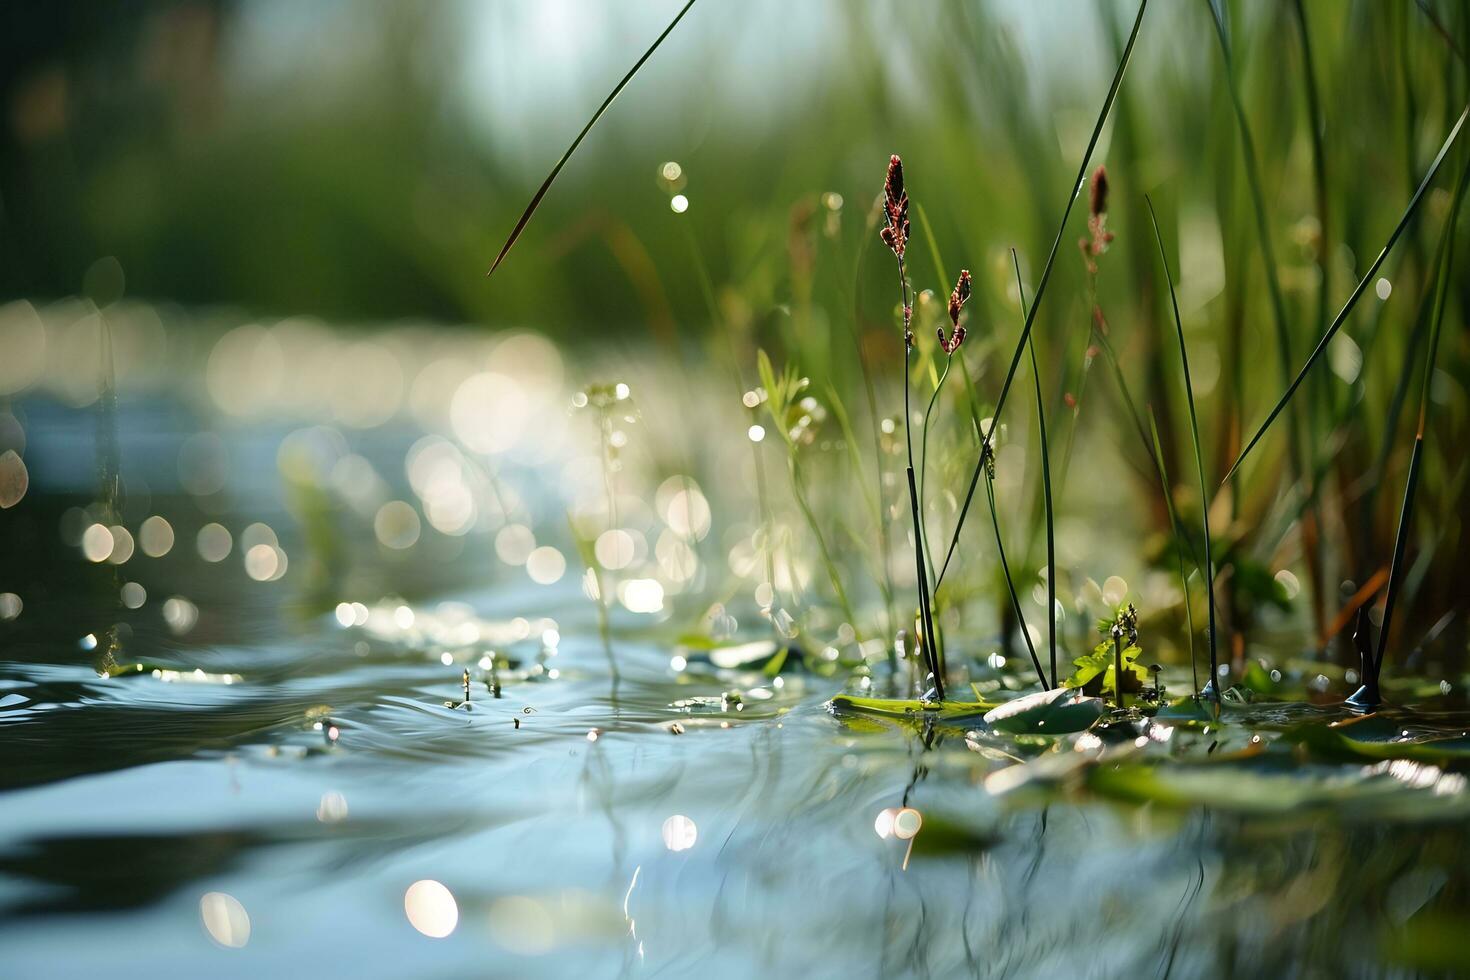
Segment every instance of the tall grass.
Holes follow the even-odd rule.
[[[1420,237],[1411,229],[1420,209],[1431,203],[1437,173],[1460,136],[1469,108],[1443,128],[1426,120],[1435,109],[1457,106],[1465,75],[1461,63],[1443,58],[1442,43],[1412,11],[1361,10],[1351,15],[1297,1],[1272,14],[1239,19],[1234,36],[1222,5],[1209,5],[1203,19],[1198,5],[1155,12],[1197,43],[1214,42],[1222,55],[1200,74],[1182,73],[1196,88],[1152,89],[1135,100],[1150,110],[1126,112],[1118,105],[1121,85],[1138,45],[1148,4],[1138,5],[1125,43],[1113,47],[1119,53],[1111,83],[1095,118],[1059,220],[1042,202],[1063,179],[1047,150],[1055,134],[1031,117],[1018,85],[1018,64],[1003,51],[987,51],[993,58],[949,58],[940,69],[925,61],[918,65],[918,81],[934,93],[935,115],[904,116],[888,86],[892,37],[862,35],[866,22],[854,20],[854,58],[874,71],[872,116],[903,121],[899,135],[872,126],[878,137],[921,146],[926,183],[959,187],[978,146],[989,139],[992,151],[981,155],[989,169],[1012,171],[995,178],[984,172],[975,196],[950,192],[942,199],[955,205],[919,217],[942,282],[945,277],[937,239],[964,236],[967,255],[976,256],[988,243],[992,260],[1001,256],[994,239],[1012,235],[1028,209],[1035,214],[1030,231],[1051,244],[1029,304],[1021,299],[1022,327],[1008,362],[984,347],[953,370],[953,358],[936,353],[933,342],[911,344],[918,293],[903,255],[898,255],[899,297],[904,344],[902,444],[881,407],[895,398],[892,320],[871,312],[879,306],[892,309],[891,278],[870,273],[866,242],[872,235],[877,208],[853,218],[864,194],[842,184],[848,203],[831,205],[825,232],[807,233],[799,206],[790,206],[787,250],[777,246],[780,212],[732,213],[708,276],[701,267],[699,284],[714,331],[737,332],[746,349],[780,349],[820,382],[814,387],[833,408],[841,435],[787,454],[791,462],[793,519],[810,530],[833,596],[850,624],[874,621],[870,606],[881,600],[891,626],[919,619],[918,633],[936,696],[943,697],[946,653],[957,659],[967,656],[956,633],[946,651],[942,629],[969,629],[976,598],[992,598],[1018,621],[1042,686],[1056,683],[1061,652],[1055,613],[1064,583],[1080,569],[1058,569],[1059,545],[1070,544],[1056,522],[1071,451],[1062,451],[1058,486],[1053,486],[1051,439],[1058,413],[1047,405],[1040,374],[1055,352],[1073,349],[1077,335],[1062,330],[1078,323],[1076,292],[1066,295],[1076,273],[1056,260],[1077,197],[1113,116],[1115,131],[1106,148],[1110,166],[1163,199],[1178,200],[1176,242],[1167,248],[1153,201],[1146,198],[1131,226],[1129,212],[1120,208],[1120,234],[1137,234],[1146,209],[1157,249],[1157,263],[1147,257],[1145,240],[1134,237],[1134,265],[1091,285],[1109,311],[1113,330],[1100,332],[1094,343],[1108,362],[1120,410],[1110,418],[1096,413],[1073,418],[1066,440],[1089,448],[1084,456],[1090,480],[1112,462],[1109,443],[1120,435],[1129,444],[1127,462],[1152,485],[1156,479],[1164,490],[1164,508],[1156,508],[1151,487],[1148,522],[1128,533],[1166,529],[1177,542],[1172,570],[1179,573],[1193,667],[1195,632],[1187,563],[1198,564],[1206,595],[1210,673],[1202,688],[1196,675],[1195,689],[1219,693],[1222,637],[1242,660],[1246,634],[1272,600],[1263,593],[1250,594],[1247,583],[1299,561],[1305,561],[1312,596],[1328,602],[1335,590],[1318,588],[1320,581],[1371,581],[1370,555],[1386,556],[1389,549],[1367,513],[1360,541],[1340,532],[1353,507],[1371,509],[1371,485],[1399,461],[1404,445],[1393,437],[1393,420],[1409,403],[1427,340],[1431,352],[1439,350],[1443,308],[1459,301],[1458,291],[1445,287],[1448,259],[1436,253],[1434,314],[1426,299],[1415,330],[1399,330],[1406,301],[1412,305],[1424,275]],[[1028,465],[1027,493],[1035,491],[1046,530],[1049,672],[1044,667],[1026,623],[1016,579],[1025,579],[1034,569],[1028,553],[1014,569],[1005,552],[995,483],[990,476],[1008,397],[1023,358],[1030,363],[1038,409],[1034,421],[1041,444],[1039,473]],[[1402,122],[1404,156],[1413,167],[1414,134],[1430,127],[1447,134],[1428,167],[1411,175],[1409,203],[1386,214],[1385,195],[1372,191],[1383,182],[1384,154],[1366,151],[1355,161],[1345,152],[1379,132],[1367,122],[1358,125],[1349,109],[1381,121],[1383,105],[1400,106],[1410,106]],[[1411,553],[1407,529],[1421,491],[1439,516],[1453,513],[1464,492],[1457,482],[1436,480],[1437,455],[1416,446],[1409,459],[1416,491],[1406,494],[1393,540],[1396,557]],[[1294,399],[1345,327],[1379,273],[1393,277],[1393,302],[1375,305],[1365,329],[1349,328],[1362,363],[1350,368],[1333,363],[1342,385],[1325,375],[1311,384],[1311,399]],[[962,536],[980,479],[984,477],[1000,574],[977,582],[976,561],[962,545]],[[1193,481],[1199,483],[1200,527],[1184,528],[1174,502],[1168,471],[1187,472],[1173,455],[1181,426],[1169,403],[1187,411]],[[1254,411],[1261,397],[1250,353],[1260,323],[1286,385],[1256,429],[1242,440],[1241,421]],[[1285,479],[1238,481],[1240,467],[1282,415],[1288,415],[1288,444],[1279,458],[1287,464]],[[760,185],[785,206],[793,193],[812,194],[812,179],[800,159],[758,156]],[[908,524],[914,540],[913,584],[917,604],[898,616],[891,571],[897,568],[906,580],[908,555],[891,534],[898,494],[908,494]],[[1337,32],[1378,27],[1402,12],[1404,48],[1384,48],[1359,64]],[[837,281],[850,286],[850,347],[835,343],[815,298]],[[1090,493],[1074,502],[1087,518],[1127,508],[1117,488],[1089,483]],[[951,12],[936,21],[954,34],[928,42],[956,44],[983,36],[964,13]],[[1385,611],[1413,596],[1414,579],[1401,560],[1394,560]],[[944,123],[974,90],[983,92],[974,134]],[[1153,332],[1160,297],[1158,269],[1165,279],[1179,354],[1168,352],[1167,326]],[[1334,614],[1313,601],[1318,637],[1331,633],[1326,623],[1348,621],[1361,603],[1355,594]],[[1353,260],[1348,248],[1368,256],[1362,246],[1395,212],[1398,216],[1386,240],[1367,266]],[[1220,484],[1207,484],[1201,428],[1213,422],[1220,437],[1213,442],[1212,470],[1226,473]],[[1470,29],[1470,14],[1454,10],[1432,28],[1449,38]],[[1365,466],[1363,445],[1377,433],[1383,437],[1379,468]],[[954,521],[939,529],[950,486],[963,489]],[[1331,318],[1333,283],[1356,280],[1351,293]],[[1302,75],[1270,79],[1272,91],[1264,89],[1267,73],[1282,64],[1300,64]],[[1448,432],[1466,416],[1459,393],[1450,395],[1454,408],[1443,423]],[[1183,315],[1208,326],[1196,333],[1194,352],[1186,349]],[[1428,385],[1435,369],[1423,368],[1420,437],[1424,437]],[[1381,367],[1409,350],[1397,383]],[[1407,41],[1412,28],[1438,45],[1427,53]],[[924,427],[917,454],[912,440],[916,397]],[[856,434],[870,428],[875,461],[868,460]],[[1412,49],[1425,57],[1442,56],[1431,65],[1415,64],[1400,55]],[[1385,263],[1402,242],[1409,257],[1397,269]],[[871,583],[852,572],[855,563],[872,564]],[[1464,369],[1458,354],[1446,369],[1463,383]],[[970,417],[960,425],[945,409],[962,405]],[[1293,375],[1293,350],[1313,348]],[[986,423],[982,403],[989,391],[998,391]],[[982,226],[975,219],[993,208],[1002,218]],[[1241,174],[1239,196],[1230,190],[1232,166]],[[1168,67],[1154,67],[1153,81],[1173,78]],[[1223,187],[1208,211],[1208,183]],[[1379,658],[1388,640],[1389,615],[1379,638]],[[1142,467],[1132,447],[1139,445],[1153,466]],[[773,527],[784,519],[773,501],[769,520]],[[1021,290],[1020,264],[1013,253],[1011,262],[1017,286]],[[1183,404],[1167,393],[1182,380]],[[1400,165],[1399,141],[1393,141],[1392,167]],[[1212,509],[1230,519],[1212,528]],[[1039,312],[1044,301],[1057,308],[1050,318]],[[1250,278],[1263,277],[1264,290],[1250,289]],[[1035,516],[1024,540],[1035,543]],[[1211,83],[1216,82],[1214,102],[1204,100]],[[1292,32],[1271,32],[1277,24],[1291,24]],[[892,462],[907,457],[903,477]],[[1220,266],[1221,281],[1212,280],[1212,263]],[[933,545],[949,533],[942,555]],[[1030,196],[1013,192],[1017,185],[1031,188]],[[1290,551],[1296,540],[1304,546],[1301,556]],[[1441,579],[1445,559],[1432,563]],[[1178,268],[1171,268],[1170,247],[1178,257]],[[1143,388],[1130,374],[1144,371]],[[858,127],[863,119],[838,116]],[[786,302],[788,293],[800,297],[799,304]],[[1202,555],[1192,542],[1200,534]],[[861,485],[846,493],[853,478]],[[1302,98],[1281,98],[1286,90]],[[855,356],[827,351],[854,350]],[[1188,154],[1198,147],[1202,160]]]
[[[1308,374],[1325,352],[1329,343],[1341,327],[1383,264],[1391,250],[1410,222],[1439,169],[1458,137],[1470,112],[1469,104],[1460,114],[1384,245],[1298,372],[1229,468],[1223,482],[1229,482],[1243,462],[1287,406]]]
[[[1186,343],[1171,271],[1152,201],[1145,197],[1168,289],[1178,344],[1190,422],[1191,445],[1199,484],[1204,551],[1204,567],[1201,571],[1205,577],[1208,607],[1210,670],[1209,687],[1213,689],[1218,702],[1218,656],[1216,632],[1215,568],[1212,555],[1212,538],[1209,517],[1211,498],[1205,477],[1197,411]],[[1188,592],[1186,588],[1183,601],[1188,608]],[[1169,493],[1165,474],[1165,493]],[[1155,429],[1155,444],[1158,436]],[[1162,456],[1160,462],[1162,474]]]
[[[1025,316],[1023,327],[999,394],[990,427],[983,433],[981,445],[958,520],[955,525],[940,574],[941,580],[951,560],[960,537],[978,481],[994,450],[993,442],[1008,393],[1030,336],[1035,317],[1043,299],[1078,191],[1081,187],[1104,124],[1114,103],[1141,28],[1149,1],[1142,0],[1127,42],[1095,123],[1062,214],[1047,260],[1043,267],[1031,308]]]

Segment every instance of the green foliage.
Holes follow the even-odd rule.
[[[1137,608],[1130,602],[1122,602],[1115,607],[1111,616],[1099,619],[1095,628],[1105,637],[1091,652],[1074,661],[1074,671],[1063,683],[1065,687],[1080,688],[1090,694],[1117,690],[1115,683],[1117,654],[1115,639],[1122,642],[1123,688],[1125,692],[1139,692],[1149,679],[1149,670],[1138,661],[1143,651],[1139,644]]]
[[[1097,645],[1092,652],[1074,661],[1074,671],[1063,682],[1065,687],[1078,688],[1089,694],[1096,695],[1102,692],[1115,690],[1115,652],[1113,640],[1107,639]],[[1128,692],[1139,692],[1149,679],[1148,669],[1137,661],[1142,653],[1142,649],[1135,645],[1123,648],[1122,655],[1124,667],[1123,680],[1123,691]]]

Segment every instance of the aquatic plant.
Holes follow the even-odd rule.
[[[1104,638],[1090,652],[1074,661],[1074,669],[1064,682],[1064,686],[1082,689],[1085,693],[1095,696],[1109,690],[1113,692],[1115,708],[1124,709],[1126,693],[1143,691],[1145,682],[1149,680],[1149,669],[1138,661],[1143,652],[1139,644],[1138,614],[1135,606],[1129,601],[1117,605],[1112,614],[1099,620],[1096,625],[1097,632]]]
[[[906,475],[912,520],[919,608],[922,625],[921,647],[929,673],[933,699],[942,702],[945,695],[943,666],[933,622],[928,579],[924,557],[924,531],[914,465],[909,361],[914,349],[912,326],[913,310],[905,261],[905,253],[911,228],[908,215],[909,199],[905,189],[901,158],[896,154],[890,157],[883,188],[884,224],[879,236],[896,258],[900,286],[902,339],[904,346],[903,378],[904,382],[904,424],[907,459]],[[951,308],[957,336],[961,342],[964,334],[959,333],[958,314],[963,301],[957,304],[952,297]],[[962,276],[967,300],[969,290],[966,276]]]

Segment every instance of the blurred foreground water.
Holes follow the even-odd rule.
[[[182,313],[137,306],[101,316],[83,303],[37,309],[21,302],[3,309],[1,447],[24,459],[24,485],[0,519],[0,941],[7,975],[651,975],[695,968],[709,975],[1365,975],[1467,966],[1458,928],[1470,900],[1463,700],[1447,680],[1414,687],[1339,753],[1291,748],[1302,728],[1341,719],[1342,677],[1304,673],[1318,705],[1263,699],[1231,707],[1223,725],[1146,723],[1125,732],[1005,736],[975,717],[945,728],[832,715],[833,694],[884,688],[881,637],[871,671],[835,671],[836,645],[865,649],[819,612],[803,628],[835,645],[777,666],[752,657],[783,628],[781,597],[814,590],[811,557],[779,545],[775,594],[761,595],[764,538],[751,508],[750,438],[735,386],[616,364],[595,378],[531,332],[499,336],[415,327],[346,336],[312,323],[172,327]],[[993,695],[1020,687],[997,653],[972,676]],[[122,489],[114,503],[99,488],[115,465]],[[605,645],[595,596],[605,594],[611,623]],[[581,538],[600,572],[584,572]]]

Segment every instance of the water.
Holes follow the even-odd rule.
[[[553,681],[504,670],[498,700],[477,680],[468,710],[452,708],[467,652],[447,667],[419,629],[346,630],[331,616],[300,619],[247,600],[208,606],[219,633],[244,639],[181,653],[159,629],[134,628],[119,654],[240,677],[238,682],[99,676],[70,650],[10,646],[1,719],[7,759],[0,798],[0,936],[12,976],[173,973],[379,975],[647,974],[693,968],[730,977],[765,972],[829,975],[1275,972],[1308,959],[1324,972],[1378,972],[1405,922],[1465,884],[1464,808],[1383,813],[1331,800],[1246,813],[1234,809],[1112,802],[1065,780],[1010,797],[986,789],[986,776],[1014,764],[973,750],[961,735],[846,726],[824,708],[834,683],[793,672],[777,687],[757,675],[670,670],[667,647],[618,640],[619,682],[612,684],[590,610],[577,596],[563,596]],[[435,940],[414,929],[404,899],[420,880],[441,881],[458,911],[452,934]],[[925,817],[905,871],[905,842],[874,833],[878,813],[908,803]],[[675,701],[744,690],[739,709],[677,710]],[[511,618],[531,596],[477,596],[483,616]],[[1319,766],[1326,780],[1355,784],[1365,765]],[[533,668],[544,647],[535,636],[506,648]],[[220,893],[239,903],[248,927],[215,910]]]
[[[730,603],[739,641],[763,642],[771,633],[716,577],[668,578],[663,616],[612,603],[611,661],[572,546],[556,538],[527,481],[507,511],[565,554],[566,574],[539,586],[521,565],[495,558],[498,533],[441,534],[426,515],[412,546],[396,549],[378,514],[324,507],[278,447],[299,444],[365,460],[397,496],[412,479],[392,472],[423,433],[393,424],[334,443],[316,427],[255,417],[226,428],[186,396],[143,397],[122,386],[117,423],[133,556],[120,565],[89,561],[67,536],[89,521],[95,413],[38,395],[19,401],[33,486],[5,523],[6,581],[24,607],[0,625],[0,937],[6,976],[665,975],[1369,975],[1466,966],[1457,929],[1470,894],[1462,703],[1415,687],[1396,697],[1418,705],[1338,729],[1340,682],[1311,705],[1264,702],[1230,708],[1223,723],[1145,722],[1066,736],[999,735],[975,718],[951,727],[890,722],[829,711],[835,693],[878,693],[888,682],[875,666],[873,691],[815,655],[776,674],[713,667],[679,639],[706,603]],[[230,492],[189,492],[199,452],[226,459]],[[882,813],[907,806],[923,821],[915,837],[880,836]],[[214,562],[202,554],[197,530],[216,522],[230,531],[230,555]],[[164,516],[175,538],[161,558],[146,554],[143,520]],[[146,593],[136,609],[118,602],[128,581]],[[110,649],[115,676],[97,673]]]

